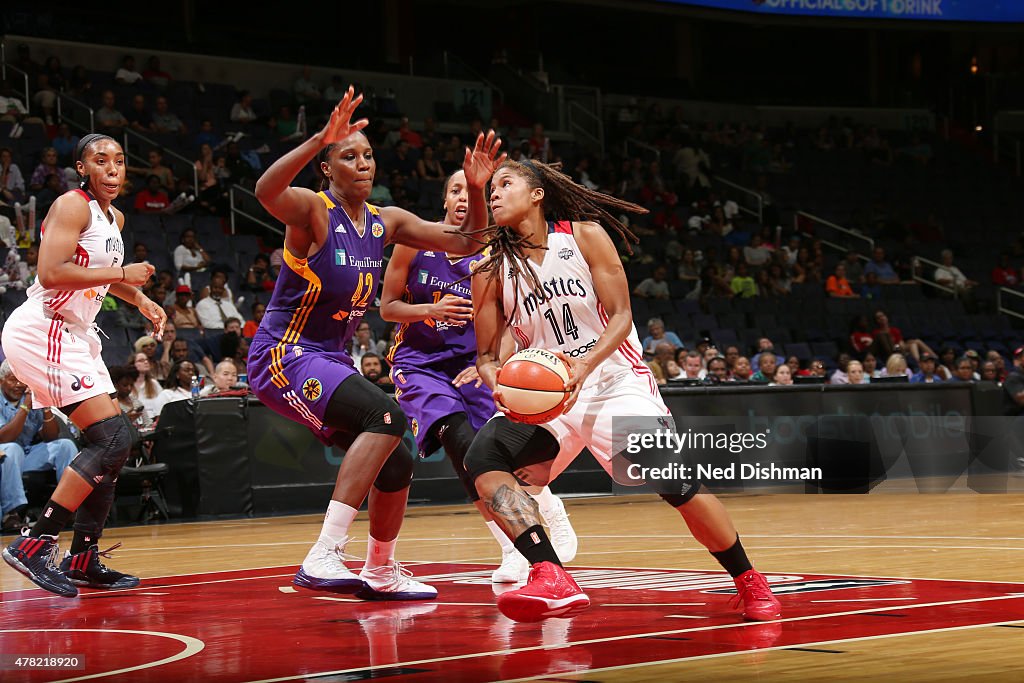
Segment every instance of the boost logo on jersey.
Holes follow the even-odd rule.
[[[302,385],[302,392],[305,399],[311,402],[315,402],[321,397],[323,389],[322,384],[317,378],[307,378]]]

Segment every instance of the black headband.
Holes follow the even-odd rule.
[[[114,139],[109,136],[104,134],[95,133],[91,133],[82,137],[76,146],[75,150],[74,161],[80,161],[85,150],[92,143],[102,139]]]

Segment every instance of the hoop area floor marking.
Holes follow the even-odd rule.
[[[783,620],[749,624],[727,604],[735,592],[730,578],[722,572],[639,568],[572,568],[573,575],[591,597],[593,607],[574,619],[521,625],[504,618],[493,605],[496,594],[511,587],[490,584],[492,565],[432,563],[416,566],[415,575],[439,588],[439,600],[407,603],[357,602],[353,598],[303,590],[282,590],[295,567],[277,567],[147,579],[138,590],[107,594],[85,591],[80,599],[39,600],[46,594],[37,589],[6,592],[0,595],[0,651],[38,654],[103,653],[104,661],[87,660],[88,670],[69,677],[52,671],[3,676],[4,680],[49,681],[95,675],[132,666],[131,681],[280,681],[318,678],[477,681],[539,677],[591,670],[612,670],[669,661],[696,660],[762,650],[970,628],[1024,621],[1024,583],[1010,583],[779,573],[766,575],[783,604]],[[139,638],[126,645],[124,632],[157,632],[170,638]],[[182,641],[206,644],[201,649],[174,660]]]

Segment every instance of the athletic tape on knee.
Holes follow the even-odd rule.
[[[127,426],[120,414],[95,423],[83,430],[88,443],[69,466],[94,487],[103,483],[113,484],[131,451],[132,443],[131,435]]]

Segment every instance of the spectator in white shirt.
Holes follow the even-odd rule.
[[[667,299],[671,296],[668,283],[665,279],[667,274],[667,269],[663,266],[657,266],[654,270],[652,276],[640,282],[634,290],[632,294],[645,298]]]
[[[772,251],[763,244],[763,240],[760,235],[755,234],[752,238],[750,245],[744,248],[744,258],[747,264],[754,267],[759,267],[764,265],[771,259]]]
[[[123,58],[121,67],[117,71],[115,75],[115,81],[122,85],[133,85],[143,80],[142,74],[136,71],[135,60],[131,55],[127,55]]]
[[[965,292],[977,286],[977,282],[966,277],[963,273],[957,266],[953,265],[953,254],[951,250],[946,249],[941,252],[942,266],[936,268],[933,277],[936,283],[953,289],[960,293]]]
[[[208,330],[224,330],[225,322],[230,318],[244,319],[227,295],[223,284],[218,282],[210,284],[210,295],[200,300],[194,307],[202,327]]]

